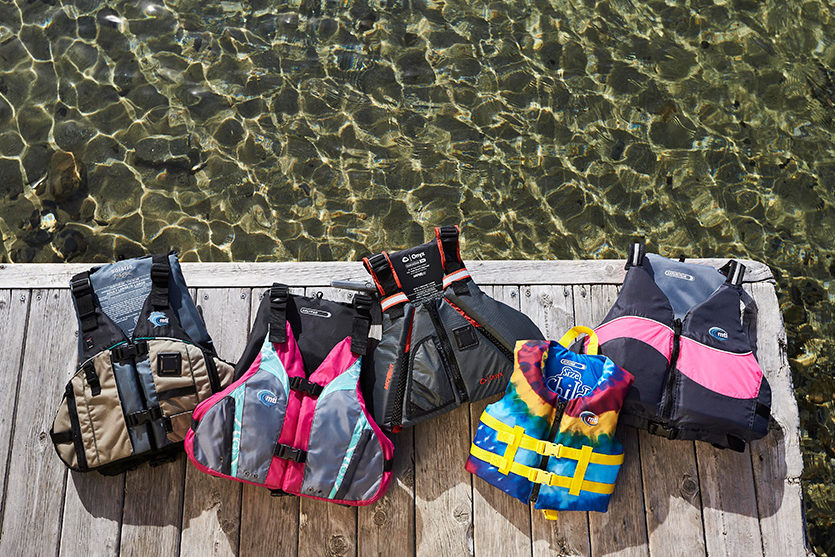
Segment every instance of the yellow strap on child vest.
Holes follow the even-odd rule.
[[[542,469],[530,467],[514,461],[510,463],[509,472],[527,478],[529,481],[545,485],[571,489],[573,482],[579,481],[580,489],[589,492],[608,495],[614,492],[615,484],[609,484],[580,479],[576,480],[577,474],[573,477],[560,476]],[[471,455],[494,466],[499,467],[506,464],[501,456],[481,448],[473,443],[470,451]]]
[[[544,509],[543,512],[544,516],[546,520],[557,520],[558,518],[558,511],[550,509]]]
[[[598,355],[598,338],[594,330],[585,326],[574,326],[557,342],[564,347],[568,348],[571,342],[579,336],[583,334],[587,335],[589,339],[587,348],[585,353],[591,355]]]
[[[591,451],[592,447],[585,447],[579,449],[538,439],[524,434],[524,430],[520,426],[510,427],[485,411],[481,417],[481,422],[497,432],[497,441],[508,444],[508,448],[505,452],[505,458],[508,458],[508,452],[513,456],[519,448],[533,451],[546,456],[553,456],[557,458],[567,458],[580,461],[583,456],[583,451],[587,448]],[[611,455],[592,452],[588,463],[607,465],[621,465],[624,460],[624,455]],[[522,431],[521,438],[517,441],[517,431]],[[508,450],[515,444],[512,452]],[[508,473],[502,470],[503,475]]]

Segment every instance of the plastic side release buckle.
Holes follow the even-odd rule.
[[[527,475],[527,479],[532,482],[541,484],[546,485],[550,485],[553,474],[544,470],[537,468],[531,468]]]
[[[91,361],[84,366],[85,378],[87,382],[90,387],[92,396],[98,396],[101,392],[101,387],[99,379],[94,366]]]
[[[299,463],[304,463],[306,460],[307,451],[284,444],[277,444],[274,453],[275,456],[279,458],[293,461]]]
[[[675,439],[678,433],[677,429],[666,425],[659,422],[650,422],[647,427],[647,431],[651,434],[660,436],[669,439]]]
[[[156,406],[145,410],[134,412],[125,416],[125,422],[128,427],[135,427],[162,418],[162,412],[160,407]]]
[[[560,459],[561,450],[563,446],[560,444],[556,444],[542,440],[538,440],[536,447],[536,452],[544,456],[552,456]]]
[[[305,378],[294,376],[289,379],[289,385],[291,390],[297,391],[314,398],[320,395],[324,387],[318,383],[312,382]]]

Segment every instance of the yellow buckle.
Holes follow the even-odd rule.
[[[550,485],[551,477],[552,479],[553,474],[544,470],[536,468],[532,468],[528,474],[528,480],[532,482],[546,485]]]
[[[562,447],[562,444],[556,444],[542,440],[538,440],[536,446],[536,453],[546,456],[553,456],[559,459]]]

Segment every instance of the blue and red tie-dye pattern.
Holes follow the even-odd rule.
[[[623,455],[622,445],[615,437],[617,418],[624,398],[633,380],[632,376],[603,356],[575,354],[554,341],[518,341],[516,348],[515,368],[505,395],[501,400],[488,406],[485,412],[509,427],[521,426],[527,436],[547,441],[554,421],[559,417],[559,425],[552,442],[577,449],[590,445],[595,453],[606,455]],[[542,484],[535,502],[536,509],[606,511],[610,495],[583,490],[577,495],[571,495],[568,488]],[[496,466],[470,455],[466,469],[523,502],[530,500],[534,485],[528,478],[512,473],[502,474]],[[584,393],[574,397],[562,396],[548,387],[565,367],[566,363],[575,363],[584,370],[585,388],[572,387],[571,394]],[[500,442],[494,429],[480,421],[473,444],[498,456],[504,454],[508,444]],[[585,481],[614,485],[620,465],[589,464],[583,477]],[[573,477],[578,463],[576,459],[551,457],[547,460],[546,470],[559,476]],[[534,451],[518,448],[513,461],[537,469],[543,456]],[[559,402],[566,402],[562,415],[558,415]]]

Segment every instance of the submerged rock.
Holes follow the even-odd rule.
[[[47,179],[47,187],[43,193],[51,195],[56,201],[60,201],[68,199],[74,195],[81,187],[86,178],[86,174],[82,166],[76,159],[72,152],[60,151],[54,152],[50,160],[50,164]]]

